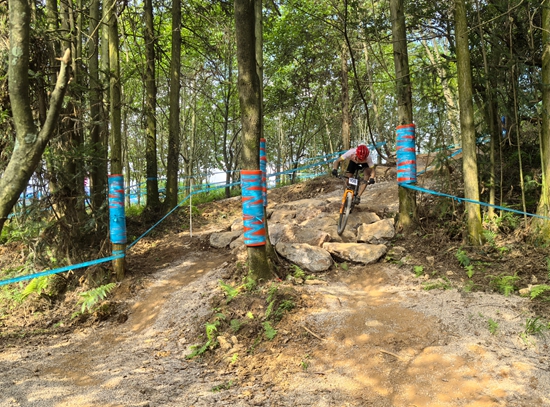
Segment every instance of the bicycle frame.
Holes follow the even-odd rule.
[[[340,236],[343,232],[347,223],[347,220],[355,205],[354,200],[358,193],[360,184],[366,181],[359,179],[359,169],[357,169],[352,177],[342,176],[339,177],[343,179],[347,179],[346,186],[342,199],[339,218],[337,232]]]

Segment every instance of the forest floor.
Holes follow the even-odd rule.
[[[63,301],[51,304],[43,295],[12,310],[3,309],[0,319],[0,406],[63,406],[126,407],[195,406],[389,406],[393,407],[432,406],[550,406],[550,368],[549,345],[546,335],[550,313],[547,301],[534,301],[518,295],[518,290],[536,284],[550,284],[545,249],[528,244],[526,231],[519,226],[511,233],[497,235],[480,249],[462,246],[462,231],[448,215],[439,220],[432,213],[422,217],[418,232],[406,237],[399,233],[391,243],[388,255],[375,265],[338,264],[329,271],[298,278],[289,264],[280,263],[277,277],[262,289],[245,292],[230,300],[219,281],[235,287],[243,281],[243,267],[235,251],[210,247],[210,233],[227,229],[242,214],[238,197],[202,205],[190,233],[186,211],[167,221],[162,230],[143,238],[128,254],[128,274],[95,313],[72,316],[78,309],[78,293],[67,293]],[[278,203],[321,196],[343,188],[338,179],[322,177],[306,182],[269,191],[268,201]],[[360,204],[382,216],[397,213],[397,186],[392,176],[378,168],[378,182]],[[266,314],[270,298],[277,298],[279,316],[270,335],[261,316]],[[19,262],[22,249],[12,244],[0,248],[0,262]],[[210,336],[216,344],[191,359],[192,345],[207,345],[206,323],[217,328]],[[423,213],[436,206],[431,197],[418,197]],[[139,235],[147,226],[130,221],[129,233]],[[511,295],[503,295],[499,290],[510,286]]]

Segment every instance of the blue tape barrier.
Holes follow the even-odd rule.
[[[4,280],[0,280],[0,286],[14,283],[39,277],[56,274],[77,269],[91,266],[111,261],[125,257],[124,253],[120,253],[118,254],[104,258],[86,262],[68,266],[52,270],[45,271],[27,275],[20,276]]]
[[[468,198],[464,198],[436,191],[426,189],[415,185],[407,184],[403,184],[400,186],[407,188],[420,192],[443,197],[449,198],[459,202],[466,202],[494,208],[496,209],[510,212],[525,216],[529,216],[546,220],[550,220],[550,218],[540,215],[521,211],[496,205],[474,200]]]

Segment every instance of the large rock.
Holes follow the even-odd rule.
[[[269,218],[270,222],[279,223],[287,223],[292,222],[295,217],[296,217],[297,211],[293,209],[291,210],[285,209],[281,209],[283,210],[274,210],[271,214]]]
[[[239,237],[243,232],[239,230],[234,230],[236,231],[218,232],[212,233],[210,236],[210,246],[217,248],[223,248],[227,247],[230,243]]]
[[[380,244],[375,245],[362,243],[340,243],[328,242],[323,244],[322,248],[326,250],[334,256],[340,259],[357,263],[368,264],[377,262],[387,251],[387,246]]]
[[[367,242],[373,244],[383,244],[395,237],[394,218],[389,218],[370,224],[364,224],[358,228],[357,237],[358,242]]]
[[[333,260],[329,252],[319,247],[301,243],[294,243],[280,242],[275,245],[275,248],[279,254],[298,266],[303,269],[308,271],[315,272],[326,271],[332,266]]]
[[[331,240],[331,235],[321,230],[310,228],[304,228],[297,225],[293,225],[276,223],[272,224],[270,223],[268,228],[270,240],[273,245],[275,245],[279,242],[304,243],[314,246],[321,246],[323,243]]]
[[[269,222],[268,229],[270,241],[272,245],[276,245],[280,241],[290,242],[294,240],[294,234],[292,226],[288,224],[280,223],[273,223]]]

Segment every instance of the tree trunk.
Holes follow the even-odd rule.
[[[464,0],[455,0],[455,19],[458,81],[460,116],[460,124],[462,136],[463,162],[463,170],[465,199],[479,201],[479,189],[476,150],[476,139],[473,114],[472,85],[466,9]],[[465,206],[467,217],[469,243],[475,245],[481,244],[483,240],[480,205],[466,201]]]
[[[111,174],[123,174],[122,145],[122,125],[121,112],[122,104],[120,71],[119,56],[119,43],[116,2],[116,0],[112,0],[109,2],[109,18],[108,23],[109,37],[109,58],[110,88],[110,113],[111,135],[110,145],[111,159]],[[113,261],[113,265],[117,280],[120,281],[124,278],[125,270],[125,258],[123,257]],[[125,251],[126,244],[117,244],[113,243],[112,246],[113,253]]]
[[[342,105],[342,129],[341,136],[343,149],[348,151],[351,147],[350,136],[350,130],[351,122],[350,111],[349,88],[348,51],[346,42],[341,46],[341,83],[342,91],[341,95]]]
[[[261,133],[261,88],[256,66],[255,17],[255,0],[235,0],[234,8],[236,28],[238,74],[238,86],[243,138],[242,168],[248,170],[259,170],[259,152]],[[268,279],[271,275],[267,258],[266,245],[260,246],[248,246],[249,277],[256,281]]]
[[[410,80],[404,9],[403,0],[390,0],[390,8],[392,24],[392,36],[397,89],[398,109],[398,119],[400,125],[413,124],[412,105],[412,96]],[[416,200],[416,191],[399,186],[399,212],[398,227],[405,233],[411,232],[415,227],[417,217]]]
[[[39,133],[37,129],[33,118],[30,104],[28,74],[29,68],[30,8],[27,0],[9,0],[9,32],[10,46],[8,76],[9,80],[9,94],[12,111],[13,120],[16,132],[16,143],[10,160],[0,180],[0,234],[8,216],[20,195],[25,189],[30,178],[41,158],[44,150],[56,126],[69,79],[68,66],[71,60],[71,54],[68,48],[61,60],[61,66],[55,87],[51,95],[49,107],[45,121]]]
[[[90,191],[93,213],[97,213],[98,210],[106,204],[107,194],[106,188],[107,182],[106,177],[107,169],[105,157],[107,148],[101,137],[101,125],[102,87],[100,82],[99,67],[99,46],[100,20],[100,0],[92,0],[90,7],[90,27],[89,31],[90,39],[88,43],[88,52],[90,84],[90,113],[92,123],[90,129],[90,142],[92,150],[91,154],[92,160],[90,164]]]
[[[542,120],[541,143],[541,153],[543,177],[540,200],[538,205],[537,214],[546,217],[550,217],[550,184],[548,175],[550,174],[550,87],[542,86]],[[542,84],[550,84],[550,1],[543,1],[542,14]],[[537,221],[541,227],[541,233],[544,240],[550,240],[550,221],[545,219]]]
[[[178,203],[178,180],[179,164],[180,142],[180,92],[181,46],[181,0],[174,0],[172,4],[172,41],[170,71],[170,98],[169,131],[167,165],[166,199],[165,204],[166,210],[170,210],[176,207]]]
[[[145,22],[144,37],[146,52],[146,67],[145,76],[146,100],[145,113],[147,122],[146,127],[146,164],[147,208],[156,211],[160,206],[158,187],[157,148],[156,119],[157,92],[156,83],[155,60],[155,46],[153,18],[153,9],[152,0],[144,0],[144,18]]]

